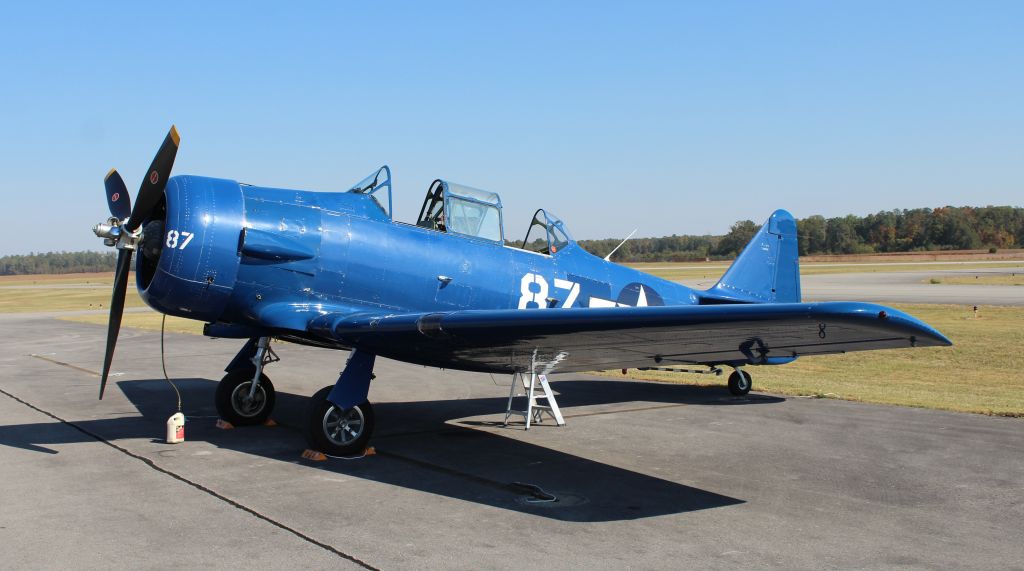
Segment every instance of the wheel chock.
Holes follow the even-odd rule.
[[[263,426],[270,427],[275,427],[279,425],[273,419],[269,418],[263,422]]]
[[[364,452],[364,456],[371,456],[376,455],[376,451],[374,447],[370,446],[366,448]]]
[[[323,453],[315,450],[309,449],[305,449],[301,456],[304,459],[318,462],[327,460],[327,456]]]
[[[230,423],[222,419],[217,419],[215,426],[217,429],[228,430],[236,428]]]

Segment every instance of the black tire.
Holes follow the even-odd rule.
[[[752,384],[751,376],[747,371],[737,370],[730,375],[728,381],[728,388],[731,394],[735,396],[742,396],[746,395],[750,392]]]
[[[276,401],[275,389],[271,381],[265,374],[261,374],[259,383],[253,403],[243,402],[250,390],[254,370],[238,369],[227,373],[217,386],[215,397],[215,404],[220,417],[235,426],[246,426],[263,424],[271,415]]]
[[[374,415],[372,407],[368,401],[344,411],[326,399],[333,386],[328,386],[319,391],[311,397],[307,422],[307,439],[311,448],[333,456],[356,456],[364,453],[374,428]]]

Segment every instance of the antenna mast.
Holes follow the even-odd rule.
[[[610,257],[635,234],[639,228],[635,229],[624,239],[607,255],[604,258],[605,261],[610,261]]]

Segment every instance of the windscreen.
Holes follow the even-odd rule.
[[[370,175],[365,178],[348,190],[350,192],[364,194],[369,194],[376,204],[389,218],[391,215],[391,180],[390,169],[385,165]]]
[[[449,199],[449,217],[447,225],[448,231],[500,242],[502,238],[499,209],[495,206],[452,196]]]

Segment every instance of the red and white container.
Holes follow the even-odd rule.
[[[185,441],[185,432],[184,428],[185,422],[185,416],[180,412],[171,416],[166,423],[166,443],[171,444],[180,443]]]

